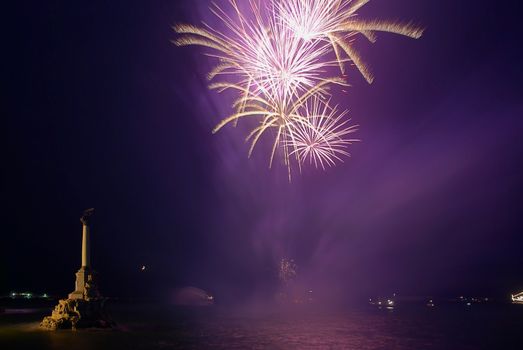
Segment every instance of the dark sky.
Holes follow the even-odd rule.
[[[176,37],[170,25],[207,19],[207,0],[165,1],[26,1],[4,7],[2,70],[3,161],[0,293],[21,289],[65,295],[74,288],[74,273],[80,265],[81,226],[79,218],[83,208],[96,207],[92,228],[92,262],[101,275],[103,292],[110,295],[167,295],[175,286],[196,285],[225,298],[263,295],[276,286],[276,265],[281,257],[295,258],[303,285],[353,296],[391,293],[449,295],[466,293],[504,295],[523,287],[523,118],[520,11],[517,2],[465,1],[374,0],[361,11],[363,17],[412,20],[428,28],[420,41],[382,33],[374,46],[360,39],[358,46],[374,70],[377,81],[368,86],[355,70],[349,71],[350,92],[336,97],[361,127],[358,135],[363,141],[351,148],[352,158],[326,172],[307,169],[290,184],[280,163],[269,171],[267,153],[262,148],[249,160],[242,130],[227,128],[215,136],[210,133],[215,123],[228,112],[232,97],[207,90],[204,75],[213,64],[200,48],[178,48],[169,42]],[[143,263],[149,268],[144,274],[138,270]]]

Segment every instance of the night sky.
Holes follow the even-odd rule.
[[[211,129],[229,111],[233,96],[207,90],[205,76],[213,62],[200,47],[176,47],[170,41],[176,37],[171,26],[182,21],[197,24],[208,17],[207,0],[163,1],[40,1],[14,2],[3,9],[5,26],[2,56],[3,165],[0,294],[19,289],[65,295],[74,289],[74,274],[80,266],[81,231],[80,216],[84,208],[96,207],[92,225],[92,263],[100,275],[104,294],[112,296],[167,296],[176,287],[191,285],[209,290],[220,300],[240,300],[269,295],[277,285],[277,263],[283,257],[293,258],[298,263],[300,283],[331,296],[356,297],[389,293],[433,295],[475,294],[501,296],[523,289],[523,84],[519,2],[466,1],[373,0],[360,11],[362,17],[411,20],[428,28],[420,41],[383,33],[373,46],[362,39],[356,44],[377,75],[374,83],[368,86],[353,67],[349,72],[349,93],[336,95],[337,102],[349,108],[352,121],[360,125],[360,142],[351,147],[351,159],[325,172],[308,167],[289,184],[285,168],[279,162],[268,170],[268,153],[262,147],[248,160],[243,130],[229,127],[212,136]]]

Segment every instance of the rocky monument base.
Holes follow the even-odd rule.
[[[114,324],[107,315],[104,307],[105,299],[95,300],[71,299],[61,299],[54,309],[51,316],[48,316],[44,318],[40,325],[43,328],[51,330],[64,329],[94,328],[111,328]]]

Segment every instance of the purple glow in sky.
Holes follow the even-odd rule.
[[[220,300],[254,296],[275,286],[281,258],[293,259],[299,267],[299,283],[323,288],[344,298],[390,293],[443,295],[480,294],[509,295],[509,291],[523,290],[521,278],[523,235],[523,141],[522,56],[519,2],[465,1],[374,0],[359,10],[359,18],[406,19],[428,28],[420,41],[383,33],[373,45],[362,38],[353,44],[373,69],[375,79],[370,86],[354,67],[345,67],[351,87],[333,93],[331,103],[348,108],[351,123],[360,125],[350,160],[319,172],[309,165],[289,184],[285,166],[267,167],[270,142],[262,142],[249,160],[245,138],[251,128],[243,121],[236,128],[212,135],[212,129],[230,112],[236,93],[209,91],[206,76],[215,63],[197,47],[178,48],[170,42],[177,38],[171,27],[177,23],[205,23],[225,31],[209,10],[207,0],[143,1],[11,4],[7,24],[13,34],[6,38],[5,146],[3,194],[4,231],[0,261],[0,287],[7,290],[33,290],[51,284],[56,294],[71,289],[69,275],[77,269],[78,252],[70,247],[79,246],[78,216],[85,208],[96,207],[97,215],[92,228],[92,259],[102,276],[111,276],[111,281],[101,281],[107,296],[122,292],[165,293],[170,286],[194,285],[209,291]],[[50,274],[27,274],[37,266]],[[60,263],[48,256],[59,249]],[[147,265],[145,274],[135,267]]]

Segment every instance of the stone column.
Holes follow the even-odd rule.
[[[89,218],[93,213],[94,209],[87,209],[83,214],[80,220],[82,224],[82,264],[76,275],[75,291],[69,294],[69,299],[84,299],[89,298],[89,294],[96,294],[95,292],[88,293],[86,286],[89,282],[90,289],[94,290],[93,271],[91,270],[90,253],[90,239]]]
[[[86,269],[90,268],[90,237],[89,227],[87,223],[83,223],[82,245],[82,263],[81,267]]]

